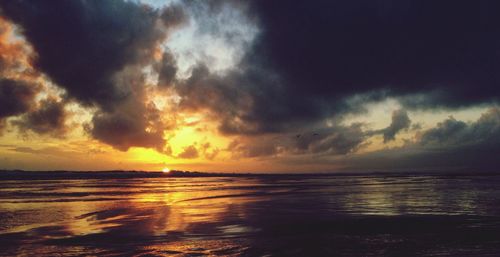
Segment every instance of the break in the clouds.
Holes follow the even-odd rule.
[[[121,151],[136,147],[150,148],[171,158],[213,160],[221,156],[228,158],[337,158],[344,155],[353,160],[364,156],[408,154],[430,162],[442,154],[473,149],[498,149],[485,147],[481,142],[491,142],[496,136],[494,113],[500,96],[498,67],[500,31],[500,4],[495,1],[452,1],[370,0],[293,2],[277,0],[237,1],[99,1],[95,0],[55,1],[12,0],[1,2],[0,59],[0,124],[7,125],[7,119],[22,132],[30,131],[42,135],[62,136],[69,131],[68,122],[71,116],[66,105],[75,104],[89,111],[91,116],[83,125],[88,136]],[[197,131],[206,131],[201,126],[204,122],[214,124],[212,132],[229,142],[224,148],[211,145],[206,135],[179,147],[180,151],[172,154],[171,143],[182,126],[197,126]],[[451,113],[480,106],[491,109],[474,122],[449,119],[438,123],[420,119],[416,113],[445,111]],[[384,126],[373,127],[382,117],[353,122],[347,118],[369,112],[368,103],[383,103],[392,98],[399,105],[376,115],[388,117]],[[43,92],[50,84],[62,91],[57,94]],[[184,122],[182,116],[205,117],[195,122]],[[20,64],[12,57],[25,55]],[[397,153],[391,150],[394,145],[404,149]],[[428,149],[441,144],[437,153]],[[25,40],[25,44],[13,43],[16,39]],[[365,157],[362,162],[373,163]]]

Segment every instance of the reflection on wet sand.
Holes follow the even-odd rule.
[[[340,177],[296,177],[279,176],[273,177],[119,179],[56,180],[52,181],[0,181],[0,254],[7,256],[71,256],[79,254],[105,256],[129,255],[144,256],[367,256],[497,256],[500,252],[500,241],[496,235],[500,232],[500,208],[497,203],[500,199],[499,177],[441,177],[437,176],[411,177],[344,176]]]

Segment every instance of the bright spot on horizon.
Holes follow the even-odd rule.
[[[161,171],[164,173],[169,173],[170,171],[170,169],[166,167]]]

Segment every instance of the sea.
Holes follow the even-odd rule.
[[[414,256],[500,256],[500,175],[389,175],[370,174],[366,175],[265,175],[222,177],[93,178],[75,179],[0,180],[0,256],[266,256],[344,256],[348,257],[391,256],[399,257]]]

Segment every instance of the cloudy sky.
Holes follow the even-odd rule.
[[[473,171],[494,171],[500,163],[500,22],[500,1],[327,0],[301,1],[150,0],[120,1],[76,0],[72,1],[10,0],[0,2],[0,169],[53,170],[107,170],[111,169],[160,170],[165,168],[189,170],[241,172],[398,171],[462,170]]]

